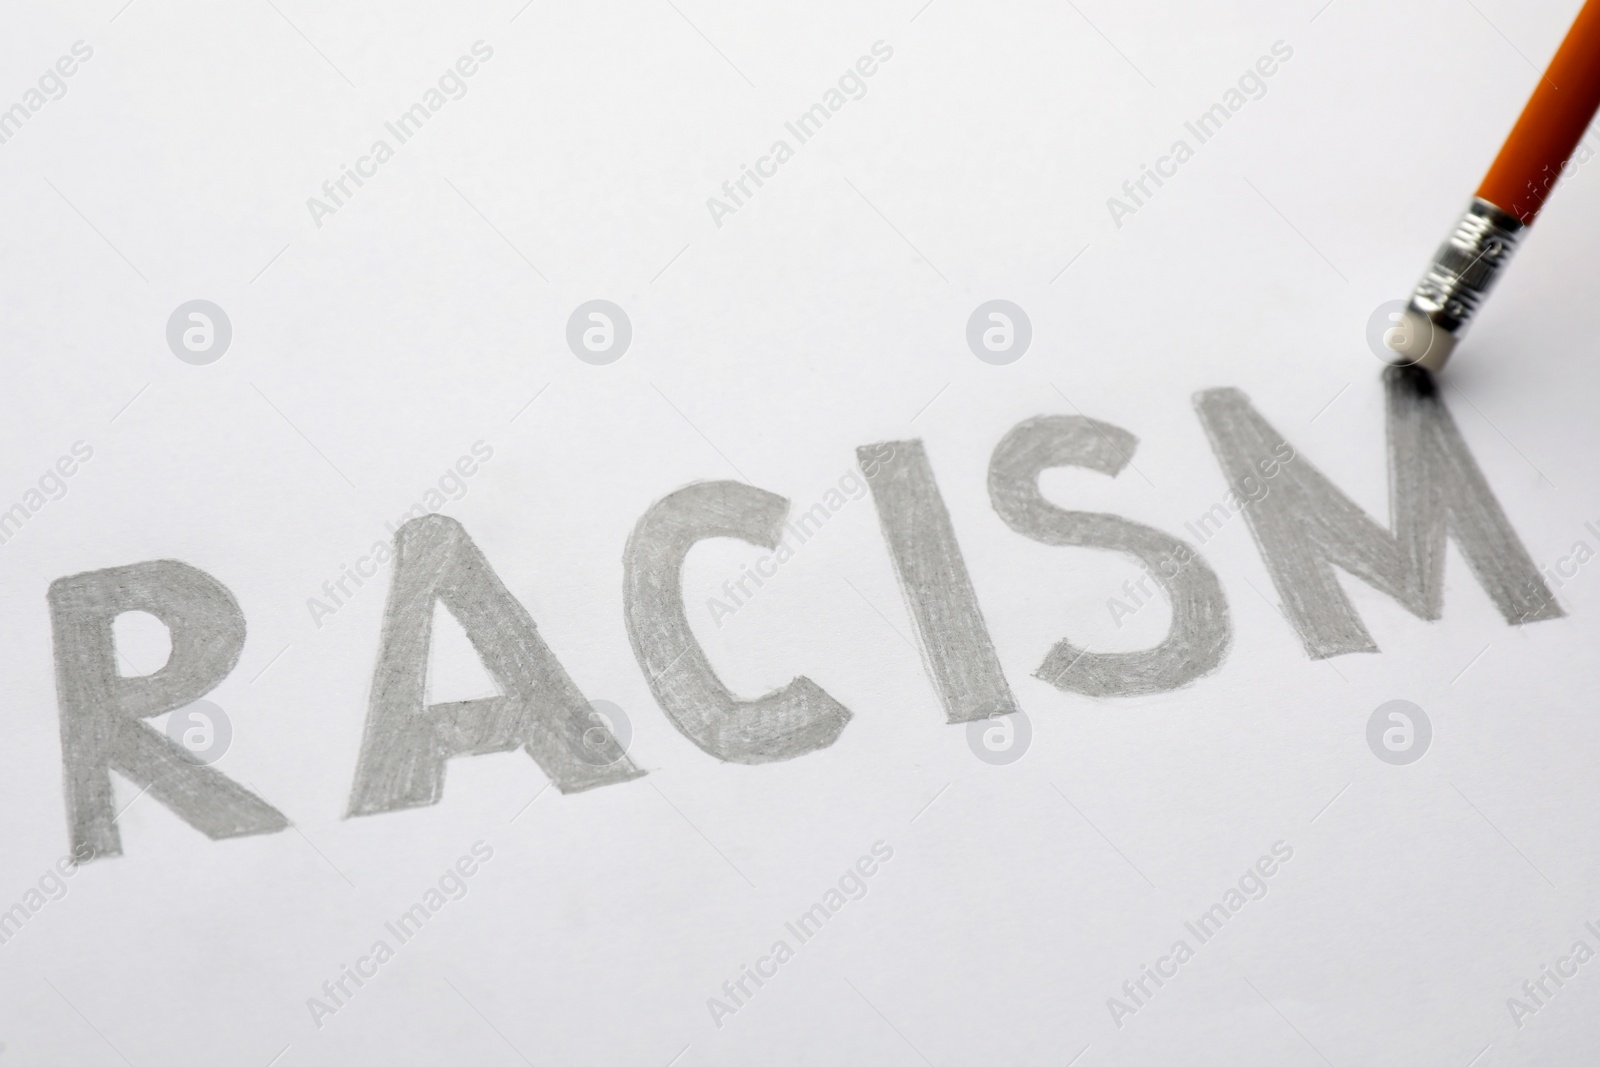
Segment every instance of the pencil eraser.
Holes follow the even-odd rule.
[[[1441,371],[1446,362],[1450,357],[1457,343],[1457,335],[1435,327],[1431,343],[1421,357],[1415,361],[1416,365],[1434,373]]]
[[[1417,365],[1434,372],[1439,371],[1452,353],[1457,341],[1455,335],[1435,325],[1426,315],[1411,306],[1399,315],[1399,321],[1383,335],[1383,341],[1391,356],[1388,360],[1392,365],[1402,366]]]

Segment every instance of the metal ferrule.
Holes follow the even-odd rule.
[[[1436,326],[1456,336],[1460,336],[1514,251],[1526,227],[1516,218],[1484,199],[1474,198],[1446,240],[1439,248],[1410,298],[1410,309],[1426,317]]]

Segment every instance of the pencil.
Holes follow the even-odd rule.
[[[1586,1],[1467,208],[1433,258],[1413,292],[1397,327],[1387,332],[1385,342],[1400,364],[1416,364],[1437,373],[1445,364],[1487,294],[1546,201],[1600,105],[1600,0]]]

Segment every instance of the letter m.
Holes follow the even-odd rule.
[[[1229,484],[1243,496],[1242,481],[1279,462],[1274,490],[1244,512],[1288,619],[1312,659],[1379,650],[1334,575],[1335,566],[1391,597],[1417,617],[1431,621],[1441,617],[1446,540],[1453,539],[1471,572],[1510,625],[1562,617],[1563,613],[1510,524],[1426,371],[1393,367],[1385,373],[1391,529],[1379,525],[1303,457],[1282,461],[1283,438],[1237,389],[1212,389],[1195,395],[1196,410]]]

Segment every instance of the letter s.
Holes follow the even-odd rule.
[[[1148,695],[1177,689],[1219,667],[1231,643],[1231,624],[1226,598],[1216,574],[1198,554],[1174,577],[1161,572],[1161,561],[1190,550],[1183,542],[1161,531],[1115,514],[1069,511],[1045,500],[1038,485],[1041,472],[1056,467],[1081,467],[1115,477],[1129,462],[1138,440],[1125,429],[1078,416],[1038,416],[1018,424],[999,442],[990,460],[988,483],[992,507],[1014,531],[1044,544],[1108,549],[1134,556],[1163,589],[1173,608],[1167,637],[1153,648],[1128,652],[1096,653],[1077,648],[1065,637],[1051,649],[1035,675],[1060,689],[1092,696]]]

